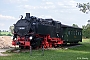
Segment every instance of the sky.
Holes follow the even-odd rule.
[[[24,18],[26,13],[30,13],[31,16],[35,16],[39,18],[45,18],[43,19],[47,18],[51,18],[55,20],[55,21],[59,21],[63,24],[69,25],[72,26],[72,24],[76,24],[80,27],[82,27],[82,25],[86,25],[88,20],[90,19],[90,12],[87,14],[84,13],[78,10],[80,9],[76,7],[77,3],[85,3],[90,2],[90,0],[1,0],[0,3],[0,30],[5,30],[9,31],[9,27],[16,23],[16,20],[17,22],[20,18],[20,15],[23,15]]]

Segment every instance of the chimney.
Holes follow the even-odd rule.
[[[30,18],[30,13],[26,13],[26,18]]]

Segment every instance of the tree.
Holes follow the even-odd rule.
[[[82,3],[84,4],[79,3],[78,2],[76,8],[77,6],[80,10],[81,11],[84,13],[88,14],[88,13],[90,10],[90,3],[89,2],[87,3]],[[84,25],[82,26],[83,30],[82,31],[83,37],[88,38],[90,38],[90,33],[89,35],[90,31],[90,24],[85,25],[87,26]],[[89,19],[88,22],[90,22]]]
[[[0,31],[0,36],[1,34],[1,29]]]
[[[79,3],[78,2],[76,7],[80,8],[80,12],[81,10],[82,12],[87,14],[90,10],[90,3],[89,2],[87,3],[82,3],[84,4]]]
[[[82,31],[83,37],[86,38],[90,38],[90,33],[89,35],[90,31],[90,24],[85,25],[87,26],[83,25],[82,28],[83,30]]]
[[[1,31],[4,32],[4,31],[5,30]]]
[[[15,32],[14,31],[14,26],[10,26],[10,28],[9,28],[11,33]]]
[[[78,25],[77,24],[73,24],[72,26],[78,28]]]

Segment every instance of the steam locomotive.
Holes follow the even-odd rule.
[[[54,19],[46,19],[38,18],[34,16],[30,16],[30,13],[26,13],[26,17],[24,19],[22,15],[21,17],[22,18],[15,23],[17,24],[14,24],[14,31],[12,45],[19,45],[20,48],[26,48],[32,46],[32,48],[42,48],[40,47],[44,46],[44,48],[49,48],[56,47],[63,44],[71,43],[75,43],[82,42],[82,30],[81,28],[77,28],[70,26],[66,26],[68,25],[61,24],[61,22],[53,20]]]

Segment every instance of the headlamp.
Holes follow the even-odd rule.
[[[31,41],[33,37],[31,36],[29,38]]]

